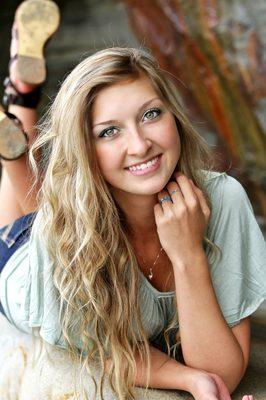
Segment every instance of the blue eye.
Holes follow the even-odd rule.
[[[144,117],[147,117],[148,120],[152,120],[159,116],[161,114],[161,110],[157,108],[152,108],[154,109],[151,109],[144,113]]]
[[[99,137],[110,137],[115,135],[114,130],[118,129],[114,126],[110,126],[112,127],[109,127],[101,132],[99,135]]]

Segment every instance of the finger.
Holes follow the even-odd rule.
[[[182,194],[182,192],[180,188],[176,182],[169,182],[166,187],[169,194],[171,198],[173,203],[176,206],[180,205],[181,206],[186,207],[185,200]]]
[[[164,190],[160,192],[159,191],[158,198],[159,202],[161,206],[164,211],[170,210],[172,207],[172,200],[168,192]]]
[[[179,174],[176,174],[176,179],[177,183],[180,188],[182,192],[182,194],[185,200],[185,203],[190,207],[196,207],[198,203],[198,198],[194,190],[194,189],[189,180],[184,174]]]
[[[154,207],[154,212],[156,224],[164,215],[164,213],[161,206],[159,206],[161,205],[157,203]]]
[[[210,210],[206,200],[203,193],[194,183],[190,178],[189,180],[198,198],[198,200],[200,204],[202,211],[207,221],[210,215]]]
[[[220,398],[224,400],[231,400],[231,397],[227,387],[224,382],[220,376],[212,373],[208,374],[213,377],[218,387]]]
[[[208,393],[206,399],[211,400],[219,400],[222,398],[219,397],[218,399],[218,397],[214,395],[210,395]]]

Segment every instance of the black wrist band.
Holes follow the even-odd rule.
[[[37,86],[32,92],[24,94],[25,93],[20,93],[16,88],[11,81],[9,77],[6,77],[4,81],[5,92],[2,101],[4,106],[7,107],[10,105],[16,105],[24,107],[33,109],[36,108],[39,103],[41,96],[41,87]]]

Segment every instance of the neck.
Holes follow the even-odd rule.
[[[146,196],[132,195],[122,196],[117,192],[114,197],[121,210],[122,210],[125,217],[127,228],[129,234],[133,240],[147,240],[147,238],[151,238],[157,237],[157,229],[155,221],[154,212],[154,205],[158,202],[157,195]]]

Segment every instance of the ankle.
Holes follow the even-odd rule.
[[[21,93],[8,76],[4,81],[4,85],[5,89],[3,99],[3,104],[6,108],[11,105],[15,105],[27,108],[33,109],[37,108],[38,105],[40,101],[41,95],[41,87],[39,86],[35,86],[35,88],[30,92],[25,93]],[[28,87],[27,89],[29,89],[29,84]]]

